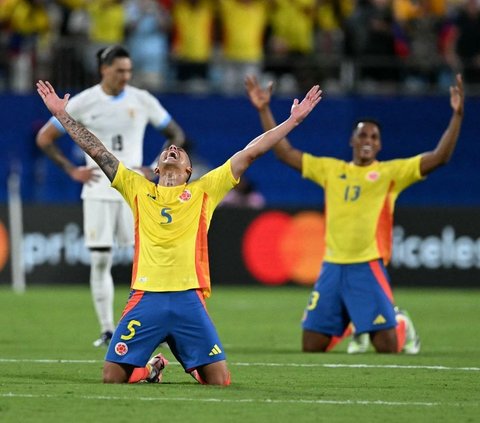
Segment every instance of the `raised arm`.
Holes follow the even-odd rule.
[[[456,74],[456,85],[450,87],[450,103],[452,110],[452,115],[448,126],[439,141],[436,147],[433,151],[427,152],[422,155],[420,166],[420,173],[424,176],[430,173],[439,167],[448,163],[453,153],[459,136],[464,113],[464,91],[462,78],[460,74]]]
[[[60,122],[76,144],[97,163],[109,179],[112,182],[118,169],[119,161],[113,154],[108,151],[101,141],[83,126],[74,120],[65,110],[70,95],[66,94],[62,100],[58,97],[52,85],[48,82],[38,81],[36,85],[38,94],[40,95],[48,109]]]
[[[236,153],[231,159],[232,172],[235,178],[239,178],[253,162],[257,158],[264,154],[276,145],[281,140],[285,138],[288,134],[292,130],[304,120],[320,101],[322,92],[316,84],[309,91],[301,102],[296,98],[293,102],[290,115],[284,122],[270,129],[250,142],[244,149]]]
[[[265,131],[272,129],[276,126],[276,122],[271,111],[270,104],[271,95],[273,86],[271,81],[264,90],[259,84],[255,76],[247,76],[245,80],[245,85],[247,93],[252,104],[258,111],[262,126]],[[284,163],[301,172],[302,164],[302,158],[303,152],[293,147],[286,138],[282,138],[273,148],[276,157]]]

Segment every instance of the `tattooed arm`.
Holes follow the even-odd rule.
[[[109,152],[100,140],[83,126],[72,118],[65,110],[70,94],[66,94],[63,99],[59,98],[51,84],[48,82],[39,81],[37,84],[37,91],[43,100],[50,112],[56,117],[77,145],[96,162],[110,180],[112,182],[118,169],[119,161],[113,154]]]

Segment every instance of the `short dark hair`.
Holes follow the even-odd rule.
[[[374,118],[368,117],[363,117],[365,118],[360,118],[355,121],[353,126],[351,130],[355,131],[360,123],[370,123],[376,125],[379,130],[381,131],[382,129],[382,127],[379,121]]]
[[[189,153],[188,153],[187,149],[186,149],[182,147],[177,147],[182,150],[186,153],[186,154],[188,158],[190,163],[190,167],[192,170],[192,171],[189,175],[186,181],[187,182],[189,181],[192,175],[193,171],[193,163]]]
[[[103,64],[111,65],[115,59],[120,58],[130,58],[130,55],[127,49],[122,46],[118,45],[111,45],[113,46],[106,47],[99,50],[96,55],[98,64],[98,70]]]

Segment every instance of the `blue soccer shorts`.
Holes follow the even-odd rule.
[[[341,336],[350,322],[354,325],[356,333],[372,332],[396,327],[396,323],[392,292],[386,270],[381,260],[377,260],[369,262],[354,264],[337,264],[324,262],[319,278],[314,287],[304,314],[302,325],[303,329],[332,336]]]
[[[224,360],[225,354],[216,330],[207,312],[201,291],[191,290],[176,292],[150,292],[133,290],[109,345],[105,359],[110,362],[133,365],[137,367],[145,366],[159,344],[166,341],[176,358],[187,372],[201,366]]]

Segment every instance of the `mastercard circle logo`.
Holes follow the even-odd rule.
[[[3,223],[3,222],[0,221],[0,271],[4,268],[7,262],[9,255],[9,241],[8,232]]]
[[[325,250],[324,238],[325,234],[325,220],[322,213],[311,211],[300,212],[294,215],[279,211],[270,211],[262,214],[252,221],[245,232],[242,245],[242,252],[245,265],[254,278],[267,285],[279,285],[291,281],[304,285],[311,285],[318,279]]]

